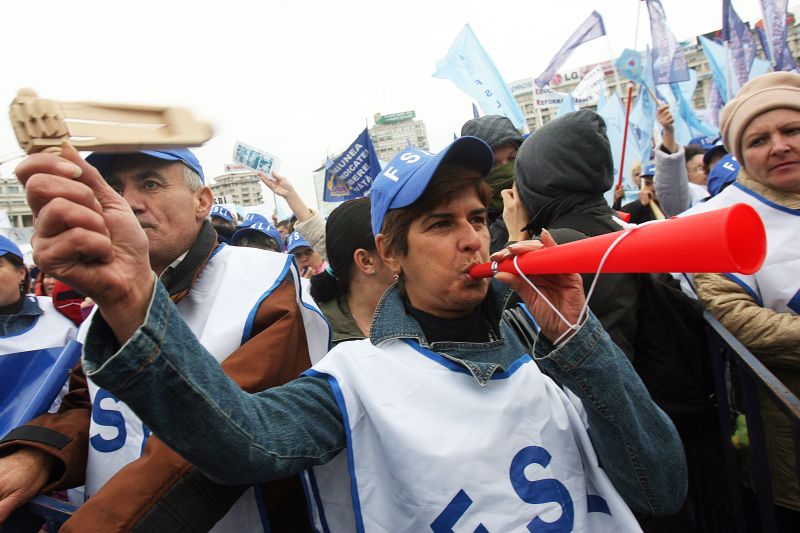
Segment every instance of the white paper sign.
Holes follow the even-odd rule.
[[[269,153],[238,141],[235,144],[233,152],[233,161],[240,163],[262,175],[269,177],[271,171],[278,171],[280,164],[280,159]]]

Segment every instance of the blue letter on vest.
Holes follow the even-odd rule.
[[[120,412],[115,410],[104,409],[101,404],[102,400],[109,398],[115,402],[120,401],[110,393],[104,389],[99,389],[95,397],[92,407],[92,418],[95,423],[99,425],[113,427],[117,429],[117,435],[112,439],[105,439],[99,433],[91,437],[90,442],[93,448],[101,452],[112,452],[122,448],[125,442],[127,435],[124,418]]]
[[[513,488],[522,500],[530,504],[542,504],[552,502],[560,505],[562,514],[555,522],[547,522],[536,516],[528,525],[529,531],[537,533],[558,533],[572,531],[574,520],[574,511],[572,499],[566,487],[559,481],[555,479],[544,479],[532,481],[525,476],[525,469],[532,464],[537,464],[545,468],[549,464],[551,456],[544,448],[537,446],[529,446],[518,452],[512,461],[510,469],[510,478]]]
[[[431,530],[435,533],[452,533],[455,525],[458,521],[466,512],[473,502],[464,490],[460,490],[457,494],[435,520],[431,524]],[[474,533],[488,533],[485,527],[480,523]]]

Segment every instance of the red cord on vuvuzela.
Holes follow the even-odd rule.
[[[726,208],[694,215],[678,217],[636,228],[616,245],[609,255],[602,269],[602,273],[732,273],[751,274],[760,269],[766,254],[766,237],[763,224],[755,209],[745,204],[736,204]],[[615,240],[626,230],[622,230],[524,254],[517,259],[521,270],[527,274],[596,273],[602,257]],[[483,263],[472,268],[470,274],[474,279],[493,276],[492,263]],[[512,260],[508,259],[495,265],[498,272],[516,273]]]

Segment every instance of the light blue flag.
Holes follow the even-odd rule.
[[[690,79],[685,82],[670,84],[665,91],[659,93],[668,101],[674,120],[675,138],[678,144],[686,145],[695,137],[718,137],[718,132],[713,126],[701,122],[697,117],[691,105],[692,98],[697,82],[697,76],[694,70],[690,68]]]
[[[772,57],[770,47],[768,43],[768,39],[766,35],[765,30],[757,25],[756,28],[756,33],[758,37],[763,52],[767,60],[772,61]]]
[[[694,137],[688,125],[685,121],[680,113],[680,104],[669,85],[661,85],[665,90],[659,92],[659,94],[669,105],[674,121],[673,126],[675,139],[678,144],[685,145]]]
[[[647,162],[652,159],[652,147],[653,131],[656,121],[656,114],[657,106],[649,92],[645,89],[641,90],[632,110],[629,122],[630,123],[629,140],[632,137],[636,145],[640,161]]]
[[[723,0],[723,15],[722,38],[728,45],[738,86],[742,85],[748,81],[750,68],[756,55],[756,47],[755,40],[749,28],[741,19],[733,7],[730,0]]]
[[[619,57],[614,63],[615,68],[620,75],[629,80],[639,84],[644,83],[642,59],[640,52],[630,49],[625,49]]]
[[[606,126],[606,133],[610,144],[614,166],[614,186],[604,195],[610,206],[613,202],[613,190],[617,183],[622,153],[623,136],[625,121],[625,109],[618,94],[614,93],[610,96],[602,107],[598,107],[597,113],[604,119]],[[636,188],[630,178],[630,170],[633,164],[638,158],[638,150],[629,133],[624,164],[623,177],[623,184],[626,189]]]
[[[558,70],[570,56],[574,49],[587,42],[606,35],[604,24],[601,16],[597,11],[593,11],[589,16],[575,31],[567,40],[561,48],[555,55],[545,69],[533,82],[540,88],[548,84]]]
[[[786,24],[788,0],[761,0],[761,5],[766,33],[766,39],[775,71],[782,71],[795,70],[798,68],[787,45],[787,28]]]
[[[715,42],[705,37],[701,36],[699,38],[710,68],[713,79],[722,98],[723,103],[726,103],[730,98],[732,80],[729,79],[728,72],[733,73],[733,69],[728,50],[724,45]]]
[[[432,76],[450,80],[461,90],[476,101],[486,115],[501,115],[510,119],[516,128],[523,130],[526,126],[525,118],[512,94],[489,56],[480,44],[468,23],[454,41],[445,58],[437,62],[437,70]]]
[[[692,105],[692,100],[697,84],[697,74],[693,69],[689,69],[690,79],[684,82],[670,84],[672,91],[676,98],[678,105],[678,111],[682,119],[686,123],[693,138],[698,137],[709,137],[714,138],[719,135],[719,131],[711,126],[702,122],[697,116]]]
[[[715,81],[712,77],[706,104],[706,108],[707,118],[710,124],[717,128],[719,127],[719,117],[723,104],[721,96]],[[768,66],[770,64],[766,62]]]
[[[750,70],[748,79],[752,79],[767,73],[771,71],[772,67],[770,61],[762,59],[756,57],[753,61]]]
[[[565,114],[576,111],[574,100],[572,94],[567,94],[562,102],[559,107],[555,116],[557,118]]]
[[[689,79],[688,68],[683,49],[678,43],[672,31],[668,26],[664,9],[659,0],[646,0],[649,14],[653,49],[653,69],[656,83],[660,84],[684,81]]]

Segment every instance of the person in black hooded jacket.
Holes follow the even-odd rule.
[[[613,161],[604,120],[592,110],[581,110],[564,115],[540,128],[528,137],[521,145],[516,157],[514,189],[503,192],[505,204],[504,216],[509,229],[509,241],[536,238],[545,230],[549,231],[556,241],[561,244],[620,230],[622,225],[602,195],[613,186]],[[636,275],[622,274],[601,274],[589,305],[617,345],[633,360],[640,281]],[[595,275],[583,275],[584,287],[588,291]]]

